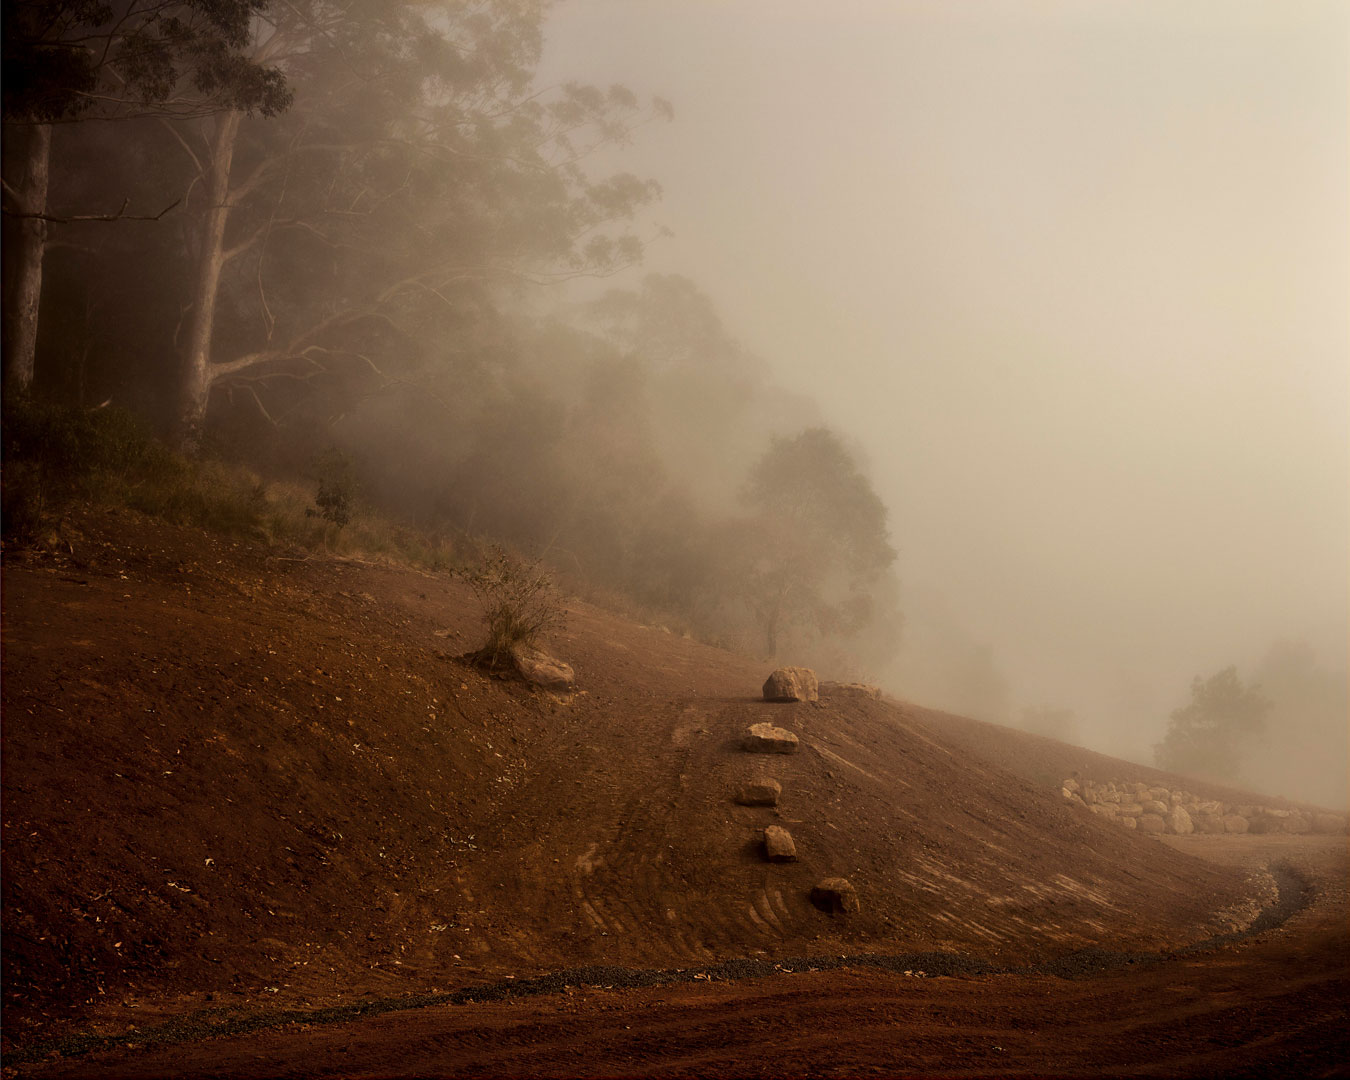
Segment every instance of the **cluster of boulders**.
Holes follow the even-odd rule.
[[[786,667],[775,670],[764,684],[763,697],[768,702],[813,702],[819,699],[819,683],[813,670],[801,667]],[[758,722],[749,727],[741,745],[746,752],[765,755],[794,754],[800,749],[797,734],[768,722]],[[848,914],[858,912],[860,907],[856,891],[848,879],[836,877],[823,880],[811,890],[809,898],[814,906],[831,914]],[[743,784],[732,796],[736,804],[753,807],[775,807],[782,793],[782,785],[773,777],[759,776]],[[796,844],[789,831],[780,825],[768,825],[763,830],[763,853],[766,860],[773,863],[791,862],[797,859]]]
[[[1295,834],[1314,833],[1336,834],[1347,832],[1347,817],[1335,813],[1285,809],[1262,804],[1235,804],[1203,799],[1193,793],[1144,783],[1113,780],[1101,783],[1086,779],[1070,778],[1063,781],[1062,794],[1065,799],[1126,828],[1148,833],[1182,835],[1197,833],[1265,834],[1279,832]]]

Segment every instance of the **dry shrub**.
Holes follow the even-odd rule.
[[[538,561],[522,559],[496,545],[490,545],[476,567],[457,571],[470,587],[481,609],[482,619],[487,631],[487,641],[471,656],[478,662],[493,668],[509,662],[511,650],[518,646],[533,646],[546,632],[561,628],[564,622],[564,605],[551,573]]]

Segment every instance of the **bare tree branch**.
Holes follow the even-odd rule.
[[[221,254],[222,263],[227,263],[240,254],[252,247],[266,236],[271,226],[270,220],[261,225],[246,238],[232,246],[223,250]]]
[[[61,224],[80,222],[145,221],[158,221],[181,203],[182,199],[177,199],[155,215],[133,215],[125,213],[130,200],[125,198],[121,208],[114,214],[88,214],[63,216],[44,213],[18,212],[7,209],[3,210],[4,215],[16,218],[32,219]]]
[[[174,138],[192,160],[199,176],[205,174],[205,167],[201,159],[191,147],[176,127],[165,118],[159,118],[159,122]]]

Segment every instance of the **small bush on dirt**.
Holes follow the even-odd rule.
[[[316,509],[310,512],[335,525],[340,530],[351,520],[356,491],[356,483],[352,461],[346,453],[333,446],[315,458],[313,469],[318,484],[315,499]]]
[[[469,585],[481,608],[483,621],[488,633],[487,641],[472,657],[490,668],[507,662],[513,647],[534,645],[545,632],[562,627],[564,620],[563,602],[550,572],[537,561],[524,560],[494,545],[487,549],[478,566],[457,572]]]

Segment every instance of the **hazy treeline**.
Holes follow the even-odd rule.
[[[1319,655],[1305,639],[1283,639],[1220,670],[1197,671],[1189,688],[1184,682],[1169,687],[1150,703],[1120,701],[1113,716],[1104,718],[1072,707],[1072,693],[1041,704],[1016,706],[1008,678],[992,648],[969,637],[927,597],[908,597],[904,644],[887,673],[908,695],[931,706],[1113,754],[1122,754],[1119,746],[1099,745],[1103,718],[1119,726],[1130,725],[1138,738],[1159,736],[1151,755],[1124,750],[1122,755],[1175,771],[1336,808],[1346,807],[1350,792],[1347,762],[1350,751],[1350,687],[1344,657]]]
[[[1350,691],[1344,657],[1320,657],[1305,640],[1276,641],[1249,670],[1254,687],[1271,704],[1262,729],[1240,744],[1237,777],[1263,790],[1302,797],[1332,807],[1344,807],[1350,802]]]
[[[1192,682],[1190,702],[1172,712],[1164,738],[1155,748],[1155,760],[1162,768],[1244,784],[1339,808],[1347,801],[1347,716],[1350,712],[1345,671],[1327,668],[1304,640],[1275,642],[1246,677],[1234,665]]]
[[[540,296],[554,282],[607,276],[636,264],[653,233],[642,214],[660,194],[654,179],[589,171],[596,149],[621,143],[672,108],[619,86],[535,85],[546,5],[535,0],[297,2],[59,3],[20,0],[5,7],[6,303],[19,328],[6,334],[5,379],[11,398],[31,393],[92,408],[109,399],[147,416],[179,446],[247,461],[265,471],[300,476],[336,447],[349,461],[363,500],[431,529],[501,540],[545,557],[579,584],[624,595],[653,614],[730,643],[873,671],[896,647],[899,623],[886,513],[849,445],[820,425],[813,405],[775,389],[764,365],[740,347],[694,282],[660,275],[564,309]],[[24,288],[41,300],[31,313],[21,303]]]

